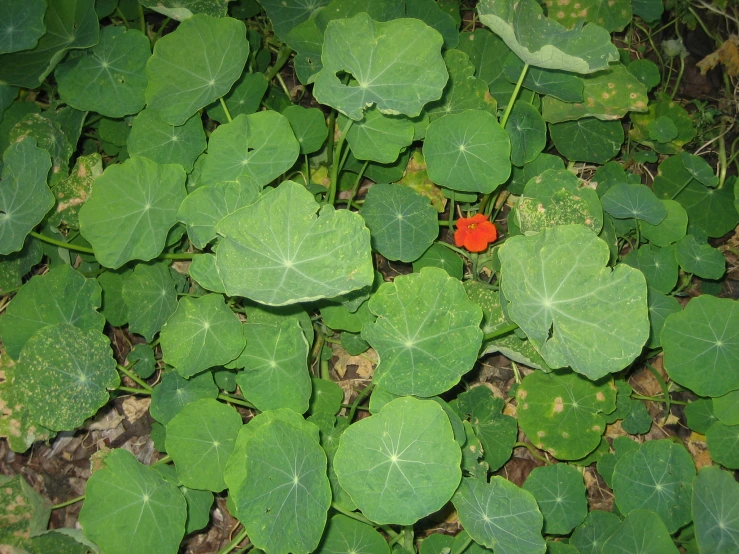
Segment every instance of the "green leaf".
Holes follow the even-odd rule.
[[[65,225],[74,229],[79,229],[79,210],[89,197],[94,181],[103,174],[102,156],[96,152],[90,155],[78,157],[72,171],[68,177],[57,182],[51,191],[56,198],[56,209],[49,217],[49,223],[54,226]]]
[[[637,250],[633,250],[623,258],[624,263],[641,271],[645,276],[648,286],[658,290],[666,294],[670,293],[676,285],[678,278],[678,267],[673,248],[657,248],[647,243],[647,245],[643,245]]]
[[[437,211],[431,206],[428,198],[421,195],[408,187],[388,184],[376,184],[369,189],[360,212],[371,234],[372,247],[389,260],[397,260],[411,262],[419,258],[429,247],[437,237],[439,232]]]
[[[254,204],[241,209],[222,220],[216,227],[217,232],[224,236],[217,249],[216,256],[217,267],[228,294],[244,296],[265,304],[277,306],[337,296],[370,285],[374,278],[370,252],[369,230],[365,228],[361,216],[346,210],[335,211],[331,206],[324,206],[316,217],[319,206],[305,188],[291,181],[285,181],[278,187],[261,196]]]
[[[86,536],[100,546],[106,553],[121,554],[152,549],[158,552],[175,554],[185,533],[186,501],[177,486],[168,482],[153,469],[139,463],[131,453],[123,449],[115,449],[104,456],[104,467],[93,473],[87,483],[85,501],[79,516],[79,520]]]
[[[227,13],[227,4],[221,0],[142,0],[141,4],[145,7],[178,21],[182,21],[196,14],[201,13],[207,14],[216,17],[225,17]]]
[[[404,116],[383,115],[376,107],[372,107],[366,111],[362,120],[353,124],[347,134],[347,140],[355,157],[360,160],[370,160],[382,163],[393,163],[402,151],[413,142],[414,134],[414,127],[412,122]],[[339,116],[338,128],[345,128],[348,120],[345,116]]]
[[[244,368],[237,375],[236,380],[240,387],[245,398],[262,411],[288,407],[298,413],[304,413],[308,408],[312,390],[307,361],[309,345],[296,319],[287,317],[280,325],[261,323],[244,323],[244,333],[248,346],[244,351],[229,367]]]
[[[666,208],[646,185],[621,183],[611,187],[601,198],[604,210],[614,218],[621,219],[636,218],[644,221],[652,225],[657,225],[664,220],[667,214]]]
[[[474,479],[464,478],[452,501],[457,510],[460,521],[475,542],[495,550],[496,554],[543,554],[547,548],[541,535],[543,518],[533,495],[500,476],[494,476],[489,483]]]
[[[597,234],[603,227],[603,210],[597,194],[594,190],[581,186],[581,180],[564,168],[545,171],[527,182],[521,194],[520,200],[511,213],[517,226],[524,235],[532,235],[557,225],[580,223],[584,225]]]
[[[525,75],[522,86],[529,90],[558,99],[564,102],[583,102],[583,81],[576,75],[569,72],[530,66]],[[525,63],[511,51],[506,58],[503,70],[508,81],[513,84],[517,83]]]
[[[650,139],[660,143],[667,143],[678,137],[678,129],[674,122],[669,118],[665,116],[661,116],[647,124],[647,129]]]
[[[391,283],[384,283],[370,299],[368,308],[379,317],[374,323],[363,325],[362,336],[377,351],[380,358],[373,380],[380,386],[393,393],[428,397],[444,392],[459,382],[460,377],[473,367],[483,337],[479,327],[482,316],[480,308],[469,300],[460,282],[437,268],[423,268],[420,273],[401,276]]]
[[[713,399],[713,411],[716,418],[726,425],[739,425],[739,390],[737,390]]]
[[[277,418],[260,426],[250,434],[246,456],[246,477],[234,492],[239,518],[247,530],[251,541],[256,547],[275,554],[306,554],[316,549],[324,529],[327,511],[331,502],[331,492],[326,470],[326,456],[316,439],[305,427],[314,425],[306,422],[302,428]],[[246,428],[253,425],[253,421]]]
[[[701,434],[705,434],[708,429],[717,419],[713,411],[713,402],[711,398],[699,398],[689,403],[685,408],[685,412],[689,428],[694,431]]]
[[[47,7],[46,0],[7,0],[3,6],[3,23],[0,29],[0,54],[16,52],[34,48],[37,44],[39,38],[43,36],[46,31],[44,17]]]
[[[417,19],[399,19],[383,23],[374,21],[365,13],[360,13],[351,18],[329,21],[324,36],[324,44],[322,57],[323,69],[316,75],[314,83],[314,95],[319,102],[333,107],[348,117],[358,121],[362,119],[364,109],[374,104],[382,113],[418,116],[426,103],[440,98],[447,79],[447,73],[440,51],[443,40],[438,32]],[[349,73],[357,82],[356,86],[343,85],[338,75],[339,71]]]
[[[201,119],[199,115],[193,116],[180,126],[174,126],[165,122],[157,110],[145,109],[138,114],[132,123],[131,130],[127,140],[127,147],[130,156],[142,156],[160,164],[180,164],[186,172],[192,171],[196,158],[206,149],[206,142]]]
[[[617,506],[622,513],[628,514],[633,510],[643,509],[647,507],[657,513],[671,534],[691,520],[690,506],[692,490],[692,482],[695,475],[695,467],[691,456],[683,446],[668,440],[652,440],[642,444],[638,450],[624,454],[615,466],[612,481]]]
[[[312,391],[309,410],[311,414],[326,413],[333,416],[340,410],[344,395],[343,391],[337,383],[323,379],[311,377]]]
[[[639,355],[649,333],[646,283],[640,272],[622,264],[611,270],[607,265],[610,254],[607,244],[583,225],[568,225],[546,229],[534,237],[518,236],[509,238],[499,250],[503,278],[502,291],[509,301],[508,314],[522,329],[550,367],[572,366],[575,371],[595,379],[624,368]],[[597,352],[592,349],[593,344],[599,345]]]
[[[603,552],[618,554],[679,554],[678,550],[672,541],[668,530],[655,512],[645,509],[637,509],[628,514],[622,524],[603,546]]]
[[[212,373],[208,372],[196,375],[189,379],[185,379],[175,372],[165,372],[160,382],[153,390],[150,412],[154,419],[165,425],[187,405],[202,399],[215,399],[219,393],[218,387],[214,383]]]
[[[585,118],[574,121],[550,124],[549,128],[551,137],[558,151],[569,160],[603,164],[618,154],[624,139],[624,131],[620,121],[603,121],[593,118]]]
[[[9,553],[20,551],[12,548],[13,544],[22,544],[23,540],[43,532],[47,528],[51,511],[49,502],[33,489],[22,475],[0,475],[0,482],[0,542]]]
[[[555,8],[553,0],[549,0],[546,4],[549,9],[549,17],[558,21],[565,27],[570,29],[583,22],[593,22],[603,27],[610,32],[621,31],[630,23],[632,17],[631,2],[627,0],[610,1],[606,0],[586,0],[569,9],[569,4],[557,4]]]
[[[115,269],[133,259],[150,260],[162,253],[169,230],[175,225],[177,210],[185,195],[185,173],[181,166],[173,164],[160,165],[146,158],[136,157],[127,160],[123,163],[109,166],[93,185],[91,196],[79,212],[80,230],[84,238],[89,241],[95,251],[95,256],[101,265]]]
[[[390,554],[390,549],[387,542],[383,536],[371,526],[337,513],[330,520],[320,545],[316,553],[321,554],[345,553],[366,554]]]
[[[532,161],[539,155],[546,145],[546,124],[536,108],[525,102],[519,101],[515,103],[505,127],[511,141],[511,161],[514,165],[521,166]]]
[[[186,197],[180,206],[177,216],[179,220],[187,225],[189,238],[196,247],[202,249],[217,236],[215,228],[220,221],[240,208],[253,204],[259,196],[259,189],[254,185],[238,182],[225,182],[214,185],[208,185],[197,188]]]
[[[131,364],[135,364],[133,368],[136,374],[143,379],[147,379],[153,375],[157,368],[156,360],[153,348],[147,344],[137,344],[126,356],[126,365]]]
[[[739,492],[739,485],[732,474],[714,466],[709,466],[701,469],[696,478],[693,485],[694,491],[692,502],[692,508],[697,541],[701,552],[716,554],[732,554],[739,545],[739,505],[735,501]]]
[[[99,37],[98,19],[94,9],[95,0],[47,0],[48,5],[44,17],[43,25],[46,31],[38,40],[34,47],[18,52],[0,55],[0,82],[32,89],[38,87],[65,55],[69,50],[87,48],[97,44]],[[29,3],[21,2],[24,6]]]
[[[151,55],[149,38],[138,30],[128,30],[124,27],[109,26],[102,29],[99,43],[90,49],[87,54],[72,59],[58,66],[54,75],[58,85],[58,91],[62,101],[79,110],[97,112],[104,116],[116,118],[137,113],[144,107],[145,101],[144,94],[147,84],[145,69],[147,61]]]
[[[499,105],[505,106],[508,102],[515,87],[506,77],[504,70],[504,65],[506,61],[506,52],[513,55],[503,41],[495,34],[484,28],[479,28],[469,33],[461,33],[457,49],[466,53],[475,67],[475,76],[487,83],[490,94],[496,99]],[[517,71],[515,78],[516,82],[521,71]]]
[[[26,342],[36,333],[43,328],[65,322],[83,331],[102,331],[105,321],[104,317],[97,311],[101,303],[101,288],[94,279],[86,279],[78,272],[67,265],[59,265],[45,274],[35,276],[20,290],[7,307],[3,316],[0,320],[0,333],[6,355],[17,360]]]
[[[544,153],[540,153],[533,161],[526,164],[521,168],[513,166],[511,177],[507,183],[507,188],[512,194],[521,195],[526,184],[532,179],[542,174],[549,169],[562,170],[566,168],[561,157]]]
[[[656,246],[665,247],[678,241],[684,237],[686,233],[688,221],[688,214],[680,203],[673,200],[663,199],[661,201],[666,210],[666,217],[655,226],[643,220],[639,221],[639,227],[643,236],[651,243]]]
[[[694,274],[704,279],[719,279],[724,275],[726,267],[726,260],[721,252],[708,244],[700,244],[693,235],[687,235],[676,243],[675,248],[675,256],[679,264],[686,272]]]
[[[635,399],[631,399],[631,408],[628,414],[623,419],[621,423],[623,430],[632,435],[643,434],[648,433],[651,428],[653,421],[643,402]]]
[[[661,340],[664,352],[664,365],[671,379],[702,396],[721,396],[733,390],[739,389],[739,317],[739,303],[729,299],[721,299],[708,295],[704,295],[691,299],[683,311],[669,316],[666,320],[661,333]]]
[[[611,512],[606,512],[598,510],[593,510],[587,516],[584,523],[576,528],[572,535],[570,543],[577,548],[580,554],[602,554],[604,542],[620,528],[620,520],[618,516]]]
[[[189,267],[189,275],[194,281],[206,290],[223,294],[225,294],[225,288],[216,268],[216,255],[207,253],[209,254],[195,254]]]
[[[444,39],[444,47],[447,49],[455,48],[459,40],[459,25],[449,13],[446,13],[438,3],[432,0],[405,0],[406,17],[411,18],[418,19],[422,21],[439,32]]]
[[[0,254],[5,255],[22,249],[27,235],[39,223],[54,204],[54,198],[46,183],[51,163],[48,153],[35,145],[34,140],[30,139],[13,143],[3,154],[2,179],[0,183]]]
[[[648,91],[660,84],[661,78],[659,67],[653,62],[645,58],[633,60],[627,65],[627,70],[646,86]],[[672,140],[677,137],[677,127],[675,127],[675,135],[667,140]],[[661,4],[661,0],[657,0],[660,4]],[[674,126],[673,122],[670,123]]]
[[[375,318],[373,314],[369,310],[367,302],[363,302],[356,312],[350,312],[348,308],[342,304],[329,303],[320,306],[320,311],[324,324],[331,329],[360,333],[365,322],[373,322]]]
[[[510,174],[510,140],[508,134],[499,124],[494,115],[486,111],[476,110],[467,110],[462,113],[447,115],[430,123],[426,133],[423,151],[428,167],[428,174],[431,180],[437,184],[460,191],[491,193],[499,185],[505,182]]]
[[[125,279],[122,286],[122,292],[127,309],[130,332],[142,335],[149,343],[177,308],[177,292],[168,267],[164,264],[137,264],[132,274]]]
[[[689,143],[697,134],[692,119],[685,109],[665,96],[658,96],[658,101],[649,104],[649,112],[645,114],[631,114],[632,125],[629,133],[631,138],[639,143],[649,147],[661,154],[677,154],[685,144]],[[654,140],[650,135],[650,125],[664,117],[669,119],[677,129],[677,136],[665,143]],[[661,8],[661,0],[656,0]]]
[[[235,359],[245,347],[245,341],[240,319],[225,305],[223,296],[215,294],[208,294],[199,298],[193,299],[183,296],[176,310],[161,329],[160,340],[164,362],[174,366],[180,375],[186,378],[212,367],[225,364]]]
[[[597,447],[605,430],[605,423],[603,414],[612,412],[616,405],[616,388],[610,379],[593,382],[575,373],[558,371],[549,374],[534,372],[526,376],[517,390],[519,425],[537,448],[544,449],[557,458],[563,460],[576,460],[585,456]]]
[[[537,467],[530,473],[523,485],[523,489],[532,493],[544,517],[544,534],[569,534],[575,527],[583,522],[588,512],[587,494],[582,474],[575,468],[566,464],[557,464]]]
[[[247,115],[257,112],[269,85],[262,73],[252,73],[244,72],[231,89],[223,98],[229,111],[233,119],[242,114]],[[216,102],[208,108],[208,117],[222,124],[229,122],[225,112],[220,102]]]
[[[5,292],[12,288],[19,288],[23,283],[22,278],[35,266],[40,262],[43,256],[43,250],[40,241],[29,237],[20,251],[0,258],[0,290]]]
[[[542,99],[542,110],[544,119],[548,122],[555,123],[589,117],[594,117],[600,120],[615,120],[621,118],[631,111],[646,112],[648,100],[646,87],[621,64],[610,64],[609,70],[582,77],[583,85],[583,102],[568,103],[553,97],[547,96]]]
[[[281,0],[261,0],[260,3],[266,12],[274,28],[275,33],[281,40],[285,40],[286,36],[292,29],[315,15],[320,9],[329,4],[332,0],[294,0],[290,2],[284,2]]]
[[[650,338],[647,344],[647,348],[656,348],[661,346],[660,334],[667,317],[674,313],[680,312],[682,308],[676,297],[668,296],[657,290],[650,287],[648,291],[649,316],[650,320]]]
[[[461,479],[461,450],[455,440],[449,419],[439,404],[433,401],[404,397],[391,401],[377,414],[353,424],[342,434],[334,465],[340,483],[364,514],[375,522],[411,525],[423,517],[438,510],[451,498]]]
[[[567,30],[558,23],[543,17],[541,6],[534,0],[483,0],[478,6],[478,10],[480,21],[499,35],[516,55],[529,65],[580,73],[590,73],[609,68],[609,62],[618,61],[618,53],[616,47],[611,43],[608,31],[592,23],[588,23],[582,28]]]
[[[232,122],[218,127],[211,135],[208,146],[208,153],[202,170],[201,183],[210,184],[227,181],[239,181],[254,186],[263,187],[292,167],[299,155],[299,144],[294,135],[287,118],[272,110],[236,117]]]
[[[715,422],[706,432],[706,441],[713,461],[729,469],[739,469],[739,425],[727,425],[722,422]]]
[[[660,18],[664,10],[663,4],[662,0],[632,0],[632,7],[633,15],[641,17],[646,22],[654,22]]]
[[[187,487],[219,492],[226,488],[223,476],[225,465],[234,448],[235,439],[243,423],[240,414],[232,407],[221,403],[214,399],[206,398],[186,405],[166,424],[166,449],[174,462],[180,482]]]
[[[612,479],[615,466],[622,457],[627,453],[639,450],[640,444],[628,437],[618,436],[613,441],[614,454],[606,453],[597,463],[597,470],[607,485],[612,488]]]
[[[146,66],[148,85],[146,89],[146,101],[149,108],[159,111],[163,120],[172,125],[182,125],[198,110],[226,94],[241,75],[249,52],[249,47],[243,22],[230,18],[216,18],[200,13],[185,20],[171,33],[157,41],[153,53]]]
[[[328,135],[328,129],[324,114],[317,108],[306,108],[297,105],[293,105],[285,109],[282,113],[288,120],[295,136],[300,146],[300,153],[304,155],[314,153],[321,149]]]
[[[86,419],[94,415],[109,399],[108,389],[113,389],[120,384],[108,338],[96,329],[83,330],[67,322],[41,328],[25,343],[16,368],[16,382],[18,398],[27,408],[31,419],[49,429],[56,430],[72,430],[82,425]]]
[[[60,125],[55,121],[40,114],[32,113],[25,117],[12,128],[8,136],[10,143],[19,142],[34,138],[38,147],[48,151],[51,156],[52,170],[49,176],[49,185],[53,187],[58,181],[67,175],[69,159],[73,153],[73,149]]]
[[[436,267],[444,270],[452,277],[461,280],[463,275],[463,268],[464,262],[460,256],[447,248],[433,243],[422,255],[413,262],[413,271],[419,273],[423,267]]]

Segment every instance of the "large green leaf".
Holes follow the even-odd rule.
[[[108,338],[96,329],[84,330],[67,323],[60,323],[42,328],[29,339],[24,346],[15,369],[18,398],[27,408],[31,419],[49,429],[56,430],[72,430],[82,425],[86,419],[93,416],[109,399],[108,389],[113,389],[120,384]]]
[[[537,467],[530,473],[523,485],[524,489],[532,493],[535,498],[544,517],[544,534],[569,534],[572,529],[583,522],[588,512],[587,494],[582,474],[575,467],[565,464],[556,464]]]
[[[641,271],[644,275],[647,282],[648,286],[658,290],[665,294],[669,294],[676,285],[678,278],[678,265],[673,248],[658,248],[649,244],[641,246],[638,250],[633,250],[624,257],[622,262]]]
[[[428,175],[434,183],[459,191],[490,193],[507,180],[510,174],[511,166],[510,158],[511,142],[507,132],[503,129],[492,114],[487,111],[475,110],[467,110],[462,113],[447,115],[430,123],[426,133],[423,151],[428,167]]]
[[[343,515],[338,514],[333,516],[329,522],[317,554],[337,554],[342,552],[360,554],[390,554],[390,549],[387,542],[383,536],[371,526],[360,522]]]
[[[215,294],[208,294],[199,298],[193,299],[183,296],[176,310],[161,329],[160,340],[163,361],[175,367],[182,376],[186,378],[212,367],[225,364],[235,359],[245,347],[245,341],[240,320],[226,305],[222,296]]]
[[[618,154],[624,139],[624,131],[620,121],[602,121],[595,118],[585,118],[549,125],[550,135],[558,151],[570,161],[579,161],[603,164]]]
[[[261,0],[260,3],[267,13],[274,28],[275,33],[280,39],[285,40],[288,33],[296,26],[314,16],[317,11],[331,2],[331,0],[293,0],[289,2],[285,2],[281,0]]]
[[[438,31],[444,39],[444,47],[447,49],[455,48],[459,40],[459,25],[449,13],[445,12],[439,4],[434,0],[405,0],[406,16],[412,18],[419,19]]]
[[[80,230],[83,236],[93,246],[96,258],[101,265],[115,269],[133,259],[150,260],[162,252],[170,228],[175,225],[177,211],[186,194],[185,187],[185,173],[181,165],[171,164],[160,165],[146,158],[134,157],[121,164],[110,165],[94,183],[91,196],[79,212]]]
[[[249,51],[249,47],[243,22],[230,18],[216,18],[203,13],[184,20],[176,30],[157,41],[153,53],[146,66],[147,81],[146,100],[148,107],[159,111],[164,121],[174,125],[184,124],[196,111],[226,94],[242,73]]]
[[[227,181],[241,181],[254,186],[263,187],[290,168],[298,158],[300,147],[293,133],[287,118],[272,110],[236,117],[232,122],[218,127],[212,134],[209,141],[208,152],[201,176],[201,183],[210,184]]]
[[[612,412],[616,405],[616,388],[609,379],[594,382],[572,372],[558,372],[548,373],[534,372],[525,377],[517,392],[519,425],[533,443],[539,448],[545,449],[558,459],[575,460],[584,457],[598,446],[605,429],[604,413]]]
[[[189,379],[182,378],[178,373],[171,371],[163,374],[161,381],[153,389],[150,411],[152,417],[164,426],[187,405],[202,399],[216,399],[220,391],[214,382],[211,371],[196,375]]]
[[[374,377],[375,382],[392,393],[427,397],[442,393],[458,383],[461,376],[473,367],[483,337],[479,325],[482,318],[481,309],[468,298],[461,283],[440,269],[428,267],[417,273],[398,277],[391,283],[384,283],[370,299],[368,308],[379,317],[373,324],[365,323],[361,336],[375,348],[380,358]]]
[[[618,61],[617,48],[611,43],[610,34],[603,28],[591,23],[579,28],[568,31],[557,22],[543,17],[541,5],[534,0],[482,0],[478,5],[479,20],[499,35],[513,52],[530,65],[552,69],[559,69],[579,73],[592,73],[609,67],[609,62]]]
[[[514,89],[514,84],[507,79],[504,70],[507,53],[515,56],[500,38],[495,34],[484,28],[477,28],[473,32],[460,34],[460,41],[457,48],[467,54],[475,68],[475,76],[487,83],[490,94],[497,100],[498,104],[506,106]],[[516,75],[517,80],[520,70]]]
[[[44,17],[47,7],[46,0],[5,0],[2,7],[3,11],[3,21],[0,25],[0,54],[11,53],[35,48],[39,38],[43,36],[46,31]]]
[[[216,17],[225,17],[228,9],[227,2],[220,0],[142,0],[141,4],[146,7],[173,19],[178,21],[182,21],[198,13],[202,13]]]
[[[292,105],[285,109],[282,113],[288,120],[295,136],[300,145],[300,153],[304,155],[313,153],[321,149],[328,135],[328,130],[325,116],[322,111],[317,108],[307,108],[297,105]],[[347,136],[352,136],[351,133]]]
[[[443,40],[438,32],[418,19],[398,19],[385,23],[373,21],[366,13],[360,13],[351,18],[331,21],[325,31],[322,60],[324,68],[315,76],[314,95],[319,102],[333,107],[353,120],[361,120],[365,108],[374,104],[383,113],[418,116],[425,103],[440,98],[447,79],[447,72],[440,51]],[[354,86],[343,84],[338,74],[343,72],[352,75],[357,82]]]
[[[465,529],[476,542],[493,550],[498,554],[544,554],[546,546],[542,535],[543,517],[532,494],[500,476],[495,476],[487,483],[481,480],[465,478],[452,499],[460,520]]]
[[[694,274],[703,279],[719,280],[724,275],[726,268],[726,260],[723,254],[719,250],[708,244],[698,242],[692,234],[684,237],[676,243],[674,251],[677,261],[686,272]]]
[[[721,396],[733,390],[739,389],[739,302],[730,299],[718,298],[708,295],[703,295],[691,299],[683,311],[669,316],[666,320],[661,333],[661,340],[664,351],[664,365],[671,379],[702,396]]]
[[[178,305],[177,300],[177,292],[168,266],[157,262],[156,264],[137,264],[132,274],[125,279],[122,286],[122,294],[127,310],[127,317],[130,332],[142,335],[150,342],[156,334],[175,311]]]
[[[402,151],[412,143],[414,138],[414,126],[410,119],[401,115],[385,115],[375,107],[367,109],[362,120],[353,124],[347,134],[347,140],[355,157],[360,160],[369,160],[384,163],[393,163]],[[340,128],[344,128],[349,119],[340,115],[338,122]]]
[[[74,58],[58,66],[54,75],[58,85],[58,90],[62,101],[79,110],[97,112],[108,117],[117,118],[137,113],[144,107],[145,101],[144,94],[147,83],[145,68],[150,55],[150,41],[144,34],[136,30],[126,30],[125,27],[107,26],[101,31],[100,42],[88,51],[86,55]]]
[[[607,192],[601,198],[604,210],[613,217],[619,219],[639,219],[651,225],[658,225],[667,216],[667,209],[657,198],[652,190],[647,186],[640,184],[619,183],[609,188]]]
[[[638,356],[649,335],[646,281],[639,271],[624,265],[618,265],[613,271],[607,265],[610,255],[608,245],[583,225],[567,225],[546,229],[535,236],[518,236],[508,239],[499,251],[503,278],[503,292],[509,301],[508,316],[520,326],[551,368],[568,366],[592,379],[623,369]]]
[[[584,523],[576,528],[569,542],[576,547],[580,554],[602,554],[603,545],[608,538],[614,534],[620,525],[621,521],[617,515],[611,512],[606,512],[598,510],[593,510],[587,516]]]
[[[715,554],[731,554],[739,549],[739,504],[735,501],[739,494],[739,485],[732,474],[714,466],[709,466],[701,469],[696,478],[693,485],[692,510],[696,536],[700,552]]]
[[[25,139],[10,146],[3,154],[2,181],[0,181],[0,254],[5,255],[22,249],[27,235],[39,223],[54,204],[54,198],[46,183],[47,175],[51,166],[49,154],[44,150],[37,147],[33,139]]]
[[[98,19],[94,8],[95,0],[47,0],[47,7],[43,24],[46,30],[33,48],[18,52],[0,55],[0,82],[32,89],[38,87],[70,49],[88,48],[98,43],[99,35]]]
[[[123,449],[114,449],[103,458],[103,468],[93,473],[87,483],[85,501],[79,516],[79,520],[85,534],[107,553],[116,554],[129,554],[133,552],[154,551],[164,554],[176,554],[185,531],[186,513],[186,500],[176,485],[168,482],[156,471],[139,463],[131,453]]]
[[[24,345],[35,333],[45,327],[61,323],[71,324],[84,331],[93,330],[102,331],[105,321],[104,317],[97,311],[101,303],[101,288],[94,279],[86,279],[69,265],[63,264],[42,275],[35,276],[20,290],[7,307],[3,316],[0,320],[0,333],[6,355],[17,360]]]
[[[614,554],[680,554],[671,537],[667,528],[655,512],[645,509],[637,509],[628,514],[621,525],[603,546],[603,553]]]
[[[242,418],[235,408],[221,403],[214,399],[206,398],[188,404],[166,424],[166,452],[173,458],[179,481],[184,485],[191,488],[219,492],[226,488],[223,476],[225,465],[234,448],[236,437],[242,425]]]
[[[180,164],[188,173],[192,170],[196,159],[206,149],[206,140],[200,115],[194,115],[182,125],[174,126],[165,122],[156,110],[146,109],[139,113],[133,121],[126,145],[130,156],[142,156],[160,164]]]
[[[431,401],[405,397],[391,401],[377,414],[351,425],[341,436],[334,463],[339,482],[366,516],[375,522],[411,525],[423,517],[438,510],[451,498],[461,479],[461,450],[455,440],[449,419],[439,404]]]
[[[265,194],[255,203],[239,210],[222,220],[216,227],[216,231],[224,237],[217,248],[216,263],[228,294],[245,296],[262,303],[276,306],[336,296],[370,285],[374,279],[370,249],[370,236],[360,215],[344,210],[336,211],[330,206],[324,206],[316,217],[319,206],[304,187],[291,181],[285,181],[277,188]]]

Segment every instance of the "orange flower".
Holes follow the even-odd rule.
[[[471,252],[482,252],[486,250],[489,243],[494,242],[497,238],[497,230],[494,224],[489,221],[487,217],[482,214],[477,214],[470,218],[461,218],[456,221],[456,225],[457,229],[454,235],[455,243],[457,247],[463,247]]]

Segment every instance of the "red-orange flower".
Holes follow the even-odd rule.
[[[497,238],[497,230],[494,224],[490,222],[486,216],[482,214],[477,214],[470,218],[461,218],[456,221],[456,225],[457,229],[454,235],[455,243],[457,247],[463,247],[471,252],[481,252],[486,250],[489,243],[494,242]]]

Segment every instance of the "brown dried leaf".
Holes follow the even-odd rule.
[[[716,51],[710,54],[696,64],[702,75],[704,75],[710,70],[720,63],[724,65],[726,72],[729,76],[739,76],[739,36],[732,34]]]

